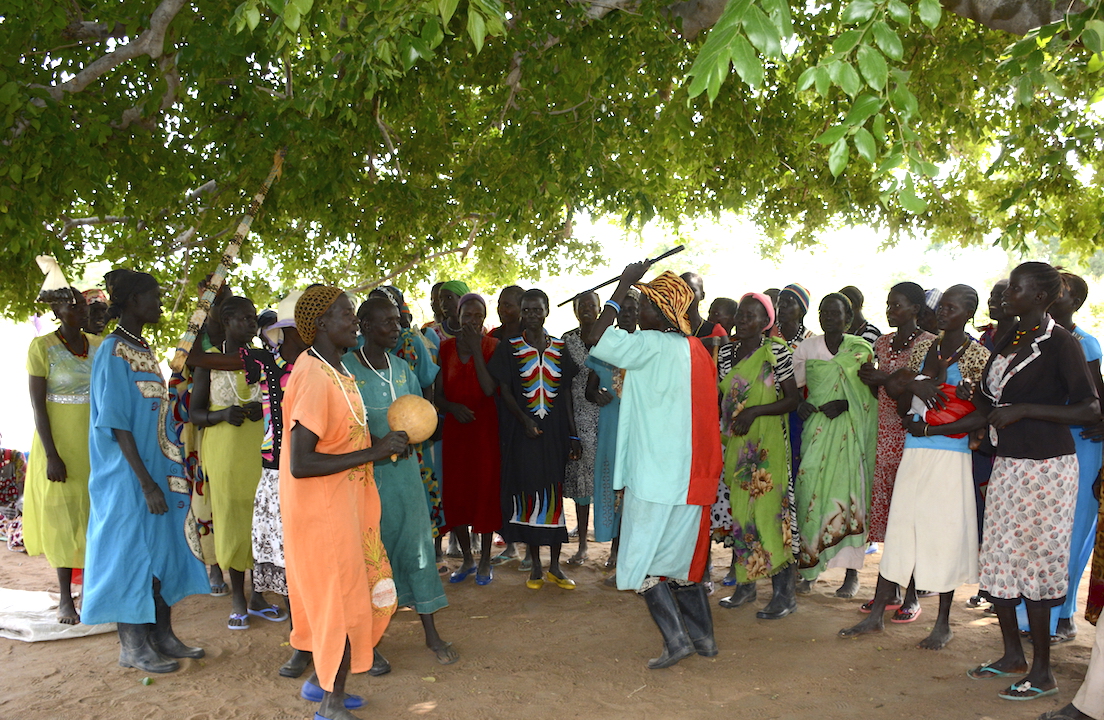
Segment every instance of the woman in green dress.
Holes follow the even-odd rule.
[[[771,576],[775,595],[758,617],[777,620],[796,610],[794,552],[792,544],[792,491],[787,414],[798,407],[799,399],[789,347],[782,338],[763,335],[775,324],[771,300],[760,293],[748,293],[742,298],[737,312],[737,340],[720,347],[718,359],[721,381],[722,440],[725,447],[725,471],[712,512],[713,539],[733,548],[730,576],[736,586],[732,595],[721,600],[720,606],[731,609],[756,599],[756,580]]]
[[[244,631],[250,627],[250,615],[273,621],[287,620],[286,612],[266,602],[261,594],[253,591],[248,603],[245,594],[245,571],[253,568],[252,543],[253,504],[262,469],[261,445],[264,439],[264,426],[259,382],[248,383],[243,370],[212,370],[196,367],[191,406],[191,420],[197,427],[204,428],[201,451],[211,505],[216,557],[219,566],[230,571],[232,607],[227,629]],[[256,309],[249,299],[235,296],[227,299],[219,306],[225,338],[220,348],[223,354],[236,357],[250,343],[257,333]]]
[[[850,598],[858,591],[858,570],[862,568],[868,527],[877,431],[877,400],[859,378],[858,371],[863,364],[873,360],[873,348],[867,340],[845,333],[852,320],[851,301],[838,292],[825,296],[820,305],[820,324],[824,334],[804,340],[794,352],[794,371],[798,386],[807,388],[807,397],[797,410],[804,422],[801,463],[795,486],[796,511],[800,542],[798,565],[803,582],[798,591],[807,593],[822,570],[838,567],[846,568],[845,582],[835,593],[837,597]]]
[[[458,652],[440,637],[435,625],[434,613],[448,605],[437,566],[429,510],[426,504],[420,469],[416,457],[410,452],[402,456],[376,462],[374,472],[382,509],[380,532],[392,568],[399,607],[412,606],[421,619],[427,645],[441,664],[452,664],[460,658]],[[398,342],[401,332],[399,309],[385,298],[371,297],[357,310],[364,342],[362,347],[345,355],[344,362],[356,381],[364,403],[367,421],[374,445],[391,431],[387,417],[390,404],[403,395],[422,395],[420,382],[409,364],[391,352]]]
[[[102,338],[82,332],[87,316],[87,303],[78,290],[69,287],[70,302],[55,302],[50,306],[62,326],[54,332],[34,339],[29,346],[27,366],[30,394],[36,429],[29,460],[25,488],[23,516],[24,544],[29,555],[45,554],[48,562],[57,570],[60,598],[57,618],[61,624],[77,624],[80,620],[71,595],[72,569],[84,567],[86,531],[89,511],[88,478],[90,470],[88,438],[89,430],[89,391],[92,362]]]

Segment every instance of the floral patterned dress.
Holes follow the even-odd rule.
[[[793,486],[790,474],[790,445],[786,415],[761,416],[754,421],[746,435],[736,436],[731,433],[731,421],[746,407],[773,403],[782,397],[781,383],[793,375],[790,350],[782,339],[767,338],[759,349],[743,360],[734,363],[725,359],[734,356],[737,343],[722,347],[718,357],[721,367],[731,366],[721,382],[722,441],[724,445],[725,467],[711,515],[712,539],[734,549],[736,582],[744,583],[770,576],[794,561],[793,536]]]
[[[882,385],[878,387],[878,422],[876,452],[868,540],[872,542],[884,542],[890,503],[897,471],[903,454],[906,431],[897,412],[896,400],[888,395]],[[936,339],[934,335],[921,329],[900,351],[894,350],[891,344],[897,333],[883,335],[874,341],[874,351],[879,370],[890,375],[908,365],[913,348],[917,342]]]

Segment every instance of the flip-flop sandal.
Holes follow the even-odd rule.
[[[476,584],[480,586],[484,586],[488,585],[492,582],[494,578],[493,569],[488,572],[488,575],[481,575],[477,573],[475,580]]]
[[[1056,694],[1059,692],[1057,687],[1046,690],[1033,687],[1029,681],[1025,681],[1019,684],[1013,684],[1006,690],[999,692],[997,696],[1003,699],[1013,701],[1023,701],[1032,700]]]
[[[249,614],[244,614],[230,613],[227,627],[229,630],[238,631],[250,629]]]
[[[899,609],[895,611],[890,620],[892,623],[903,624],[914,622],[920,615],[923,608],[917,607],[911,611]]]
[[[318,703],[322,701],[325,691],[318,685],[307,679],[301,688],[300,695],[303,699],[313,703]],[[352,710],[364,707],[365,701],[362,696],[351,694],[347,694],[344,701],[344,705],[345,709]]]
[[[220,597],[229,595],[229,589],[226,583],[222,583],[218,584],[210,584],[210,595],[214,597]]]
[[[734,576],[725,576],[722,581],[721,584],[726,587],[731,587],[736,585],[738,581]]]
[[[458,570],[452,573],[449,578],[449,583],[455,584],[464,581],[471,575],[475,574],[478,566],[474,565],[466,570]]]
[[[980,680],[992,678],[997,678],[1010,677],[1022,675],[1022,673],[1011,673],[999,670],[988,663],[979,666],[970,670],[966,673],[971,679]]]
[[[972,609],[979,609],[983,608],[989,604],[981,595],[975,595],[970,597],[966,603],[966,607]]]
[[[587,555],[585,554],[580,557],[573,556],[570,558],[564,561],[564,563],[573,566],[583,566],[587,559]]]
[[[529,572],[532,568],[532,559],[523,559],[519,564],[517,570],[523,572]]]
[[[862,604],[858,610],[862,613],[867,614],[871,613],[876,599],[872,599],[867,602]],[[885,606],[885,611],[895,611],[901,607],[903,603],[890,603]]]
[[[493,557],[491,561],[492,566],[496,566],[504,564],[519,558],[516,556],[509,556],[504,554],[500,554]]]
[[[273,622],[282,622],[288,619],[287,613],[282,609],[274,605],[270,605],[258,610],[250,608],[247,611],[249,615],[255,616]]]

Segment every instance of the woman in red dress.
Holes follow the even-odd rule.
[[[463,556],[462,566],[450,576],[450,583],[465,581],[474,570],[477,584],[486,585],[492,581],[491,558],[493,547],[493,533],[502,527],[502,515],[500,497],[500,456],[497,409],[494,394],[496,384],[486,367],[499,341],[481,332],[487,312],[485,300],[479,294],[469,293],[460,298],[457,310],[462,332],[442,342],[439,355],[440,372],[435,387],[436,404],[445,415],[442,440],[443,469],[442,496],[445,517],[458,540]],[[473,558],[468,526],[482,537],[481,557],[477,566]]]

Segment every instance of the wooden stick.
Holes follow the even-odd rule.
[[[170,367],[176,372],[181,372],[203,325],[207,318],[213,299],[223,285],[228,269],[234,262],[246,237],[249,233],[251,225],[273,183],[280,177],[283,163],[287,150],[285,146],[274,155],[272,168],[257,194],[254,196],[249,209],[240,222],[234,236],[229,242],[211,279],[200,298],[196,308],[189,320],[187,328],[176,348]]]
[[[587,290],[581,292],[558,304],[557,308],[572,302],[578,297],[589,294],[618,281],[621,276],[617,276],[613,278]],[[652,259],[648,259],[644,261],[650,266],[661,260],[683,251],[686,247],[681,244]]]

